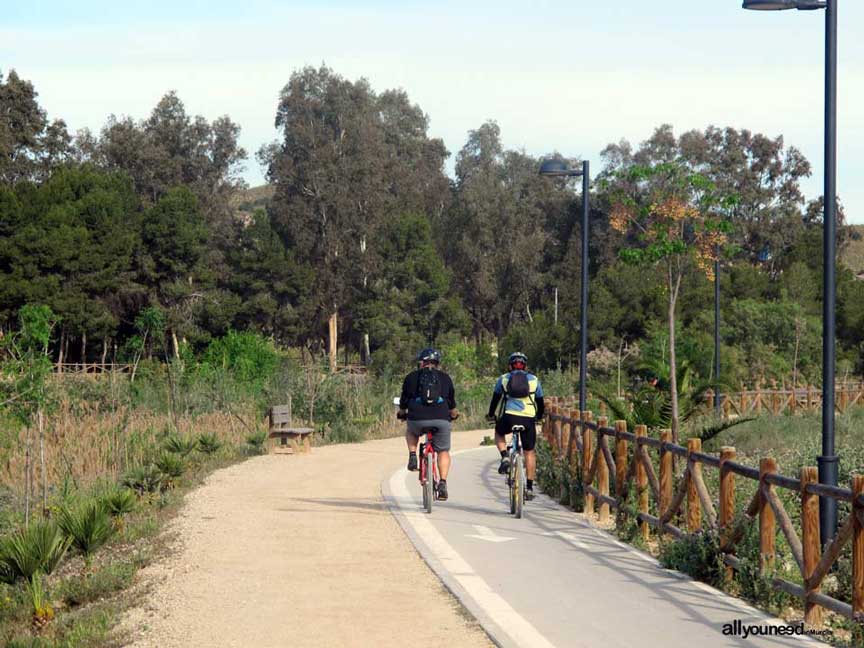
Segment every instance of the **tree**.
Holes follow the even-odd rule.
[[[737,204],[730,207],[728,215],[734,226],[730,241],[740,246],[750,261],[762,263],[773,273],[780,257],[800,236],[804,227],[804,198],[799,182],[811,174],[810,163],[796,147],[786,147],[782,135],[774,138],[744,129],[709,127],[702,131],[693,129],[676,138],[671,125],[665,124],[656,129],[652,136],[635,150],[626,140],[606,147],[603,153],[606,164],[605,174],[634,165],[649,166],[672,162],[683,165],[690,171],[702,175],[713,183],[720,193],[738,196]]]
[[[378,233],[387,220],[407,206],[429,207],[443,181],[443,160],[447,153],[439,141],[427,139],[427,120],[418,108],[410,106],[404,93],[388,92],[378,96],[364,79],[352,83],[324,66],[318,69],[308,67],[294,74],[282,91],[275,124],[282,132],[282,141],[263,148],[258,155],[268,168],[268,177],[277,188],[270,208],[273,223],[300,262],[315,268],[315,280],[311,293],[317,299],[315,325],[329,321],[329,351],[331,368],[335,368],[339,313],[344,313],[355,296],[366,290],[379,262]]]
[[[713,263],[726,241],[730,227],[725,214],[735,201],[718,191],[717,187],[703,176],[691,173],[681,162],[668,162],[650,166],[634,165],[617,173],[604,186],[613,196],[610,223],[617,230],[628,235],[628,244],[620,250],[620,256],[626,263],[655,265],[662,273],[667,295],[667,318],[669,337],[669,382],[673,441],[677,442],[679,423],[676,351],[676,310],[683,278],[692,264],[702,271],[709,279],[713,279]]]
[[[60,354],[61,360],[70,335],[82,339],[82,357],[86,350],[86,337],[107,340],[142,293],[141,287],[135,282],[133,258],[140,244],[137,200],[128,177],[123,174],[101,172],[90,166],[71,166],[58,170],[39,186],[24,182],[18,183],[13,190],[0,189],[0,315],[7,322],[11,322],[17,310],[26,303],[46,303],[63,319],[60,334]]]
[[[0,72],[0,183],[14,184],[21,181],[45,179],[53,169],[63,164],[71,153],[71,139],[62,120],[49,121],[44,110],[39,105],[37,99],[38,95],[31,82],[22,80],[13,69],[5,82]]]
[[[533,319],[532,310],[541,304],[539,293],[543,285],[544,256],[547,247],[558,248],[557,239],[546,229],[550,222],[559,227],[553,216],[566,211],[565,188],[562,184],[549,184],[537,174],[539,160],[520,152],[504,150],[500,140],[500,130],[496,122],[487,122],[469,133],[468,141],[457,156],[454,202],[441,229],[446,233],[445,256],[457,279],[457,287],[472,318],[475,338],[479,340],[485,330],[502,338],[509,326],[520,321]]]

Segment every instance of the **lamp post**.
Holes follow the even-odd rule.
[[[589,186],[589,161],[583,161],[581,170],[577,169],[570,169],[564,161],[559,159],[547,159],[542,162],[539,172],[541,176],[554,177],[582,177],[582,191],[581,234],[582,243],[581,258],[581,291],[580,370],[580,383],[579,404],[580,412],[585,411],[586,401],[588,326],[588,265],[589,261],[588,246]]]
[[[719,249],[715,251],[716,256],[714,264],[714,295],[715,299],[714,310],[714,377],[715,381],[714,398],[714,404],[715,414],[719,419],[721,415],[720,372],[720,268]]]
[[[770,11],[794,9],[803,10],[825,9],[825,39],[824,170],[823,277],[823,369],[822,410],[822,454],[817,458],[820,483],[836,487],[838,479],[838,458],[835,453],[834,420],[835,358],[835,324],[836,204],[837,68],[837,0],[743,0],[744,9]],[[833,538],[837,527],[837,508],[835,499],[820,497],[820,523],[821,539],[823,544]]]

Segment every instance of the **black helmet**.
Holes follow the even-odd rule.
[[[427,348],[422,350],[418,353],[416,358],[418,362],[422,362],[426,361],[429,362],[440,363],[441,357],[441,352],[433,348]]]
[[[511,353],[508,359],[508,365],[512,368],[514,364],[518,363],[522,363],[526,368],[528,363],[528,358],[524,353],[516,351],[518,352]]]

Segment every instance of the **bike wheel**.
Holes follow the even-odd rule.
[[[511,515],[516,513],[516,468],[515,457],[511,456],[510,469],[509,469],[507,481],[509,489],[510,511]]]
[[[424,485],[424,492],[423,496],[424,502],[424,507],[427,513],[432,513],[432,504],[434,497],[434,478],[432,454],[427,454],[425,459],[426,463],[426,481]]]
[[[524,490],[525,486],[523,458],[521,454],[515,457],[513,497],[514,501],[513,509],[513,513],[517,519],[521,519],[523,511],[524,495]]]

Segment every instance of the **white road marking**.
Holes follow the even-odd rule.
[[[487,527],[479,525],[472,525],[477,532],[477,534],[466,535],[466,537],[474,538],[495,543],[501,543],[517,539],[515,538],[496,535],[494,531]]]
[[[526,648],[554,648],[553,644],[547,639],[526,619],[517,612],[479,576],[445,539],[429,520],[425,513],[418,512],[416,503],[409,493],[405,484],[406,469],[402,469],[392,476],[389,483],[390,491],[401,512],[427,546],[433,555],[473,600],[511,639],[518,646]]]

